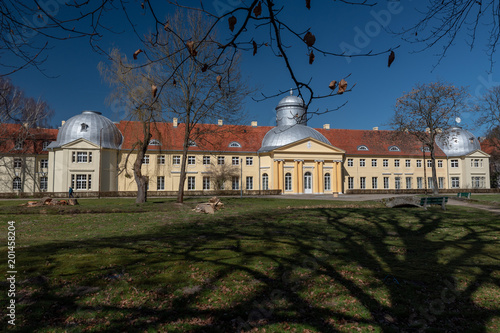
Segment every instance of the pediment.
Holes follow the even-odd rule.
[[[328,153],[343,154],[346,152],[341,149],[325,143],[310,137],[289,144],[278,148],[273,151],[278,152],[303,153]]]
[[[490,155],[486,153],[481,150],[477,150],[475,151],[470,153],[465,156],[468,157],[480,157],[489,158],[490,156]]]
[[[73,141],[65,144],[58,148],[67,149],[99,149],[99,145],[97,145],[83,138],[79,138],[79,139]]]

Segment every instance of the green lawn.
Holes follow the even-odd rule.
[[[336,201],[222,198],[227,208],[213,215],[197,214],[191,210],[200,199],[189,199],[185,205],[174,204],[173,200],[155,199],[144,205],[135,205],[133,199],[80,200],[79,207],[19,208],[16,201],[0,201],[0,218],[2,222],[0,256],[7,258],[7,221],[14,220],[16,228],[16,327],[7,326],[7,317],[3,316],[1,328],[23,332],[123,332],[127,331],[174,332],[233,332],[237,331],[282,332],[295,330],[299,332],[403,331],[412,332],[424,327],[428,331],[461,331],[496,332],[500,330],[500,224],[498,215],[471,208],[451,206],[444,212],[438,206],[427,209],[389,209],[376,202],[354,203]],[[7,296],[8,282],[1,282],[0,302],[3,310],[9,300]],[[6,258],[1,269],[7,271]]]

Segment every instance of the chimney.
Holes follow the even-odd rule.
[[[251,124],[252,127],[257,127],[257,121],[252,121]]]
[[[174,117],[173,120],[173,126],[175,129],[178,125],[178,118]]]
[[[62,120],[61,125],[62,127],[64,125],[66,121],[64,120]]]
[[[379,127],[373,127],[373,131],[378,131],[379,129]]]
[[[218,119],[218,126],[222,126],[223,124],[223,120],[222,119]]]
[[[329,130],[330,128],[330,124],[324,124],[323,127],[323,129],[325,129]]]

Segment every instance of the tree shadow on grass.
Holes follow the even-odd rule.
[[[361,330],[406,331],[430,330],[441,331],[485,331],[499,324],[496,298],[499,294],[499,246],[500,228],[495,215],[455,209],[449,211],[375,208],[314,208],[310,209],[276,209],[235,216],[210,216],[190,215],[191,222],[162,224],[153,232],[106,238],[99,237],[78,241],[57,242],[20,249],[17,253],[27,279],[18,282],[17,319],[15,330],[35,332],[44,326],[48,331],[105,331],[232,332],[252,329],[281,332],[294,328],[322,332]]]

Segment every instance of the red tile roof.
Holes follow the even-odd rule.
[[[0,123],[0,152],[14,154],[48,154],[48,150],[43,150],[43,143],[48,142],[55,141],[57,138],[58,129],[36,128],[32,128],[26,129],[22,124],[16,124]],[[19,150],[15,149],[15,145],[18,140],[22,140],[23,142],[22,149]]]

